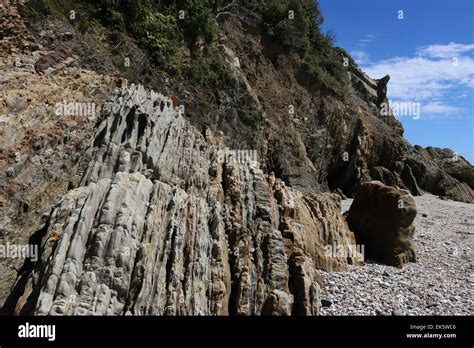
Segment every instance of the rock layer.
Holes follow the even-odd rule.
[[[151,315],[288,314],[315,315],[319,313],[321,284],[317,269],[344,270],[348,263],[357,263],[354,258],[325,253],[326,245],[335,244],[350,247],[356,242],[340,212],[340,201],[337,195],[327,193],[305,196],[272,175],[265,175],[256,163],[221,163],[223,147],[219,138],[208,131],[200,132],[187,122],[173,106],[171,99],[133,84],[129,89],[117,90],[103,108],[99,127],[92,146],[84,156],[89,159],[71,180],[69,192],[64,195],[37,233],[41,240],[41,259],[35,264],[25,265],[4,307],[5,312],[18,314],[57,315]]]

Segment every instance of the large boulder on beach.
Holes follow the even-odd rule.
[[[380,182],[372,181],[361,185],[349,210],[346,215],[349,226],[356,236],[357,243],[365,245],[365,251],[367,256],[388,265],[402,267],[404,263],[417,261],[412,241],[415,229],[413,222],[417,213],[415,201],[409,191],[385,185]]]

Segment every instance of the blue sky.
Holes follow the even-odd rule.
[[[335,45],[345,48],[368,75],[374,78],[380,78],[389,73],[391,77],[388,87],[388,97],[391,102],[400,103],[418,103],[422,106],[419,120],[409,116],[398,116],[405,129],[405,137],[414,145],[445,147],[452,149],[474,164],[474,1],[470,0],[318,0],[324,18],[323,31],[331,30],[336,36]],[[403,11],[403,19],[399,19],[400,11]]]

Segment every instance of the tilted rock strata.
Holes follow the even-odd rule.
[[[315,315],[319,313],[321,284],[317,268],[343,271],[348,263],[358,263],[354,258],[325,253],[326,244],[335,244],[351,247],[356,241],[340,213],[340,202],[337,195],[323,194],[306,196],[258,168],[255,164],[219,163],[219,151],[223,150],[220,140],[208,131],[201,134],[173,108],[170,100],[157,93],[145,91],[142,87],[132,85],[129,90],[118,90],[102,110],[102,119],[93,145],[85,155],[91,160],[71,181],[73,188],[62,198],[38,233],[42,233],[41,259],[20,275],[3,310],[14,314],[62,315],[151,315],[261,314],[278,315]]]

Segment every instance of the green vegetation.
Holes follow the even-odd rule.
[[[201,88],[218,90],[231,84],[232,78],[230,71],[221,54],[216,48],[209,49],[207,54],[203,55],[183,64],[179,68],[179,74],[193,85],[196,89]]]
[[[338,95],[343,95],[347,81],[347,75],[339,52],[334,49],[330,35],[322,35],[320,28],[323,18],[313,0],[241,0],[244,4],[259,16],[268,35],[276,42],[281,43],[289,49],[298,53],[302,59],[306,72],[311,79],[319,83],[327,90]]]
[[[197,41],[201,39],[206,43],[211,43],[215,36],[217,30],[215,18],[215,13],[217,12],[219,1],[205,0],[187,0],[178,8],[184,11],[183,14],[184,18],[179,21],[181,27],[184,35],[191,47]]]
[[[170,75],[193,86],[197,90],[211,98],[216,95],[216,91],[232,91],[234,83],[230,70],[223,56],[214,43],[217,30],[216,14],[232,0],[30,0],[28,10],[31,17],[43,17],[49,14],[68,18],[72,8],[76,11],[76,21],[71,23],[82,33],[86,32],[89,27],[101,25],[120,35],[127,35],[135,39],[155,67],[166,70]],[[344,94],[347,77],[346,71],[342,63],[341,51],[333,47],[330,35],[323,35],[320,30],[323,18],[313,0],[236,0],[236,6],[225,9],[235,15],[248,16],[257,20],[269,38],[286,51],[297,53],[301,59],[303,71],[312,83],[329,93],[340,96]],[[255,125],[262,117],[243,101],[247,99],[235,96],[238,115],[245,124]]]
[[[319,29],[323,19],[319,11],[314,5],[313,0],[291,0],[287,1],[283,0],[261,0],[260,10],[263,22],[269,34],[274,36],[277,41],[298,51],[303,55],[309,52],[323,41]]]
[[[60,15],[64,15],[68,13],[73,2],[69,0],[30,0],[26,9],[26,13],[30,18],[37,19],[47,16],[49,14]]]
[[[221,1],[215,0],[191,0],[169,1],[137,0],[101,0],[98,15],[103,24],[117,30],[129,32],[148,53],[155,62],[166,62],[174,53],[182,40],[186,42],[193,53],[196,41],[201,40],[206,43],[211,43],[217,30],[214,16]]]
[[[28,7],[28,15],[33,18],[43,17],[49,14],[67,17],[71,9],[86,8],[93,18],[99,20],[101,24],[111,29],[130,34],[147,53],[154,63],[166,65],[179,46],[182,41],[186,42],[191,52],[194,53],[196,42],[200,40],[208,45],[215,37],[217,26],[215,19],[215,14],[221,5],[219,0],[186,0],[170,1],[148,0],[84,0],[80,1],[68,0],[32,0]]]
[[[138,41],[139,45],[144,48],[148,52],[151,59],[158,63],[168,60],[170,56],[174,54],[176,49],[176,21],[175,17],[157,12],[148,12],[144,14],[141,22],[136,23],[133,29]]]
[[[238,98],[235,107],[237,111],[237,114],[240,120],[247,126],[256,127],[258,123],[262,120],[262,116],[260,112],[253,107],[252,104],[248,104],[248,96]]]
[[[231,2],[224,0],[99,0],[84,0],[80,1],[66,0],[31,0],[30,12],[35,16],[50,13],[68,15],[69,10],[79,4],[87,7],[96,19],[106,26],[117,31],[129,33],[147,53],[150,58],[156,65],[167,66],[182,43],[186,43],[192,56],[195,61],[177,70],[202,85],[209,87],[213,86],[218,87],[227,82],[222,68],[223,62],[210,47],[216,33],[217,29],[216,15],[220,9]],[[313,0],[237,0],[239,8],[258,16],[267,33],[276,43],[280,43],[288,49],[297,52],[302,60],[305,71],[312,81],[319,83],[324,89],[337,95],[342,95],[347,81],[346,71],[342,64],[341,53],[333,48],[330,36],[322,34],[320,30],[323,18]],[[200,57],[198,43],[209,47],[206,52],[210,53],[210,57]]]
[[[99,9],[96,13],[97,18],[101,21],[102,24],[116,30],[126,32],[136,39],[139,45],[145,49],[150,59],[156,64],[161,64],[166,63],[175,52],[177,47],[178,33],[177,20],[175,15],[176,9],[172,4],[167,6],[157,6],[154,1],[146,0],[101,0]],[[92,3],[96,2],[93,0],[87,0]]]

